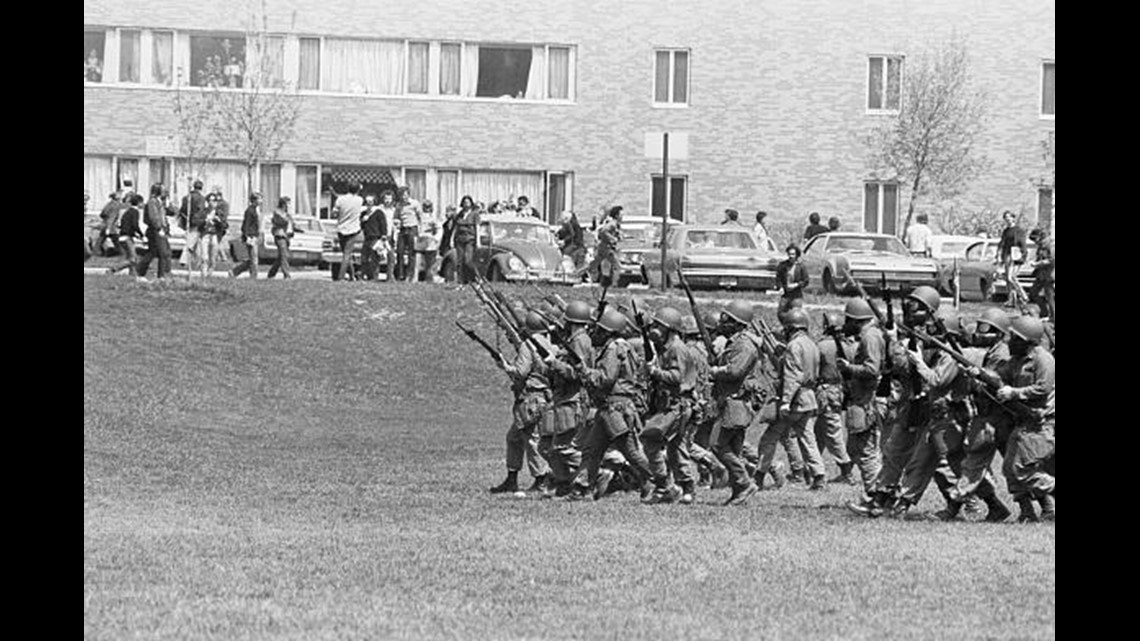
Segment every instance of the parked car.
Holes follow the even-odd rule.
[[[508,215],[483,215],[480,220],[475,251],[475,264],[480,273],[490,281],[512,281],[573,282],[575,269],[572,258],[563,256],[548,226],[542,220]],[[439,272],[446,278],[453,277],[456,267],[454,249],[443,257]]]
[[[169,230],[168,241],[173,258],[179,258],[185,247],[186,241],[186,232],[178,224],[178,220],[177,216],[166,216]],[[136,241],[136,250],[140,252],[150,249],[145,233],[142,238]]]
[[[290,242],[290,265],[317,265],[322,264],[325,244],[328,234],[325,228],[325,222],[315,217],[294,215],[294,235]],[[248,259],[248,250],[241,237],[241,228],[244,215],[232,215],[227,218],[229,226],[226,238],[231,256],[236,263]],[[262,239],[258,251],[259,263],[271,263],[277,260],[277,249],[272,236],[272,217],[271,212],[262,216]]]
[[[967,248],[962,259],[958,264],[958,280],[962,299],[986,301],[1005,298],[1010,293],[1004,272],[998,261],[998,246],[1001,240],[996,239],[976,239]],[[1036,256],[1036,244],[1028,242],[1025,256],[1018,256],[1020,250],[1014,249],[1014,261],[1021,260],[1021,264],[1017,271],[1017,280],[1025,290],[1033,285],[1033,271],[1032,264]],[[950,295],[954,294],[953,262],[943,265],[940,280],[945,283],[946,290]]]
[[[643,254],[641,263],[649,285],[659,288],[663,282],[666,287],[677,284],[676,272],[678,264],[682,267],[687,281],[692,287],[766,290],[776,287],[776,269],[782,257],[771,242],[765,247],[758,247],[750,230],[742,227],[715,225],[677,225],[669,230],[666,261],[663,269],[659,251],[650,251]]]
[[[966,249],[980,239],[976,236],[954,235],[945,235],[938,234],[928,237],[928,255],[939,263],[939,275],[937,288],[945,295],[952,295],[949,283],[945,276],[950,273],[953,264],[956,258],[960,263],[965,257]]]
[[[616,285],[622,287],[634,283],[647,283],[646,275],[642,267],[644,254],[655,252],[660,252],[661,218],[652,216],[623,216],[621,224],[621,237],[619,269],[616,280]],[[667,224],[671,230],[682,223],[671,218]]]
[[[879,290],[884,274],[889,288],[906,291],[921,285],[937,285],[939,270],[938,263],[932,258],[912,255],[898,238],[891,235],[861,232],[831,232],[814,236],[804,249],[803,261],[813,284],[830,294],[850,293],[853,288],[847,279],[852,278],[868,290]]]

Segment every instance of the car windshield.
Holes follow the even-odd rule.
[[[967,240],[958,242],[946,242],[941,245],[938,251],[938,255],[948,257],[964,255],[963,254],[968,244]]]
[[[700,249],[710,249],[714,248],[729,249],[755,249],[755,244],[751,235],[746,231],[693,230],[688,232],[685,243],[687,248]]]
[[[550,230],[545,225],[537,224],[503,222],[492,224],[493,242],[511,241],[520,242],[532,242],[550,245],[554,244]]]
[[[622,227],[622,236],[624,241],[631,245],[653,245],[657,243],[661,235],[661,228],[658,223],[653,225],[640,225],[628,228]]]
[[[906,256],[910,255],[899,239],[889,236],[834,236],[829,239],[827,247],[828,252],[843,251],[865,251],[886,252]]]

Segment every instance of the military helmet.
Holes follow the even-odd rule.
[[[810,318],[806,310],[799,308],[793,308],[786,311],[781,319],[784,326],[792,328],[808,329],[810,324]]]
[[[681,324],[682,326],[681,333],[686,336],[690,336],[699,334],[699,328],[695,316],[691,315],[683,315]]]
[[[567,323],[582,324],[586,324],[591,323],[593,310],[590,305],[582,301],[576,300],[568,302],[565,312],[565,319]]]
[[[681,313],[673,307],[663,307],[657,311],[653,318],[653,322],[661,325],[675,332],[681,332],[683,329],[683,321]]]
[[[845,320],[844,315],[834,311],[830,311],[825,313],[823,318],[825,326],[832,329],[840,329],[844,324]]]
[[[852,298],[846,303],[844,315],[848,318],[855,320],[866,320],[873,319],[875,316],[869,303],[865,300],[861,298]]]
[[[977,321],[978,329],[981,330],[983,325],[991,327],[1008,336],[1010,330],[1011,320],[1008,314],[999,308],[992,307],[986,309]]]
[[[598,327],[606,331],[617,334],[621,334],[625,330],[627,323],[627,319],[625,315],[613,309],[606,309],[597,323]]]
[[[706,328],[711,328],[716,327],[719,321],[719,316],[715,312],[711,311],[706,311],[703,315],[703,320]]]
[[[1038,344],[1044,335],[1044,325],[1040,319],[1030,316],[1020,316],[1010,320],[1010,332],[1014,335],[1032,344]]]
[[[739,323],[746,325],[750,324],[753,318],[753,308],[749,303],[739,300],[734,300],[726,307],[723,313]]]
[[[936,313],[936,317],[941,323],[947,333],[959,336],[962,336],[962,326],[960,317],[957,311],[952,308],[942,308]]]
[[[549,328],[546,320],[543,315],[536,311],[529,311],[525,318],[525,326],[528,331],[548,331]]]
[[[941,297],[937,291],[932,287],[924,285],[916,288],[906,298],[915,300],[921,303],[932,313],[937,311],[941,302]]]

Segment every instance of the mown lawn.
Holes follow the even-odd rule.
[[[473,295],[447,287],[314,282],[195,281],[192,285],[137,284],[125,277],[87,276],[84,283],[84,636],[90,638],[502,639],[532,638],[1051,638],[1055,636],[1055,526],[862,520],[841,509],[853,487],[809,494],[802,486],[758,494],[745,508],[721,508],[727,489],[702,493],[694,506],[640,506],[632,494],[576,504],[491,496],[485,489],[500,480],[510,398],[504,376],[451,324],[456,315],[482,320]],[[942,501],[932,486],[920,508],[935,511]],[[533,298],[533,290],[504,288]]]

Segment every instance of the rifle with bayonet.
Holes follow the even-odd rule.
[[[494,299],[489,295],[480,281],[477,279],[471,283],[471,287],[486,312],[492,319],[504,332],[511,343],[517,350],[521,345],[523,340],[516,327],[501,309]]]
[[[887,316],[876,306],[864,287],[848,272],[846,276],[848,283],[856,289],[860,297],[866,301],[877,321],[884,330],[896,329],[893,307],[890,290],[885,285],[886,281],[884,273],[882,277],[882,291],[887,308]],[[882,375],[875,393],[877,397],[889,397],[891,393],[891,381],[894,375],[892,368],[892,362],[889,356],[884,360]],[[905,334],[910,330],[904,325],[896,325]],[[884,333],[885,344],[889,346],[889,337]]]
[[[765,320],[760,317],[756,317],[751,324],[753,330],[762,340],[764,347],[764,351],[774,367],[779,368],[779,359],[787,346],[777,338]]]
[[[561,312],[564,312],[568,305],[566,301],[562,297],[557,294],[549,293],[543,290],[535,283],[531,283],[531,285],[541,296],[543,300]]]
[[[605,285],[603,288],[602,294],[598,301],[595,313],[595,320],[600,320],[607,306],[607,297],[609,285]]]
[[[638,308],[636,300],[631,298],[631,304],[635,322],[640,332],[643,342],[644,357],[647,364],[653,362],[656,357],[656,350],[649,334],[649,327],[644,315]]]
[[[1031,410],[1019,401],[1012,400],[1006,402],[1000,401],[994,393],[1004,385],[996,375],[986,373],[954,346],[938,339],[921,330],[914,329],[910,332],[918,341],[932,346],[947,354],[960,365],[960,371],[981,384],[980,389],[984,395],[1012,416],[1032,414]],[[977,375],[971,373],[976,367],[981,373]]]
[[[700,336],[706,348],[706,353],[707,359],[710,365],[716,365],[716,360],[712,340],[696,303],[691,289],[684,275],[679,263],[677,267],[678,280],[685,292],[689,303],[691,312],[695,318]]]
[[[477,334],[474,330],[465,326],[456,319],[455,323],[469,338],[481,346],[500,364],[505,363],[505,359],[502,353]]]

